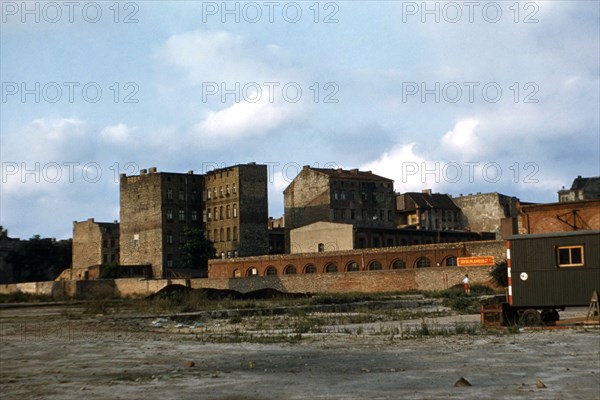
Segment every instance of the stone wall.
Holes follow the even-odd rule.
[[[89,298],[94,299],[116,297],[144,297],[155,293],[169,285],[184,285],[195,289],[206,288],[235,290],[244,293],[266,288],[271,288],[290,293],[335,293],[358,292],[383,292],[413,290],[441,290],[459,284],[465,274],[469,274],[474,285],[482,285],[493,286],[489,278],[490,267],[450,267],[446,268],[434,268],[338,273],[319,273],[308,275],[294,275],[238,278],[234,279],[164,279],[154,280],[132,279],[36,282],[0,285],[0,294],[9,294],[20,293],[51,296],[57,299],[66,298]]]

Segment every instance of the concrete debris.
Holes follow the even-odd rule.
[[[463,387],[472,386],[470,382],[468,381],[463,377],[461,377],[454,385],[454,387]]]
[[[536,380],[536,387],[540,389],[545,388],[546,388],[546,386],[538,377]]]
[[[191,368],[195,366],[196,365],[194,361],[190,360],[186,360],[184,364],[185,368]]]

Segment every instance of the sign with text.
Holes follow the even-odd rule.
[[[485,266],[494,265],[494,256],[479,256],[475,257],[457,257],[457,264],[459,267],[478,266]]]

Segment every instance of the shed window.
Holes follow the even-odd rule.
[[[584,253],[583,251],[584,247],[580,245],[581,246],[559,246],[557,250],[557,254],[558,264],[559,267],[571,267],[584,266]]]

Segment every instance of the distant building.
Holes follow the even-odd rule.
[[[222,258],[229,257],[263,255],[269,253],[268,210],[267,179],[267,166],[250,163],[209,171],[204,177],[205,192],[204,217],[208,239],[213,242],[218,256]]]
[[[484,194],[478,193],[474,195],[461,196],[453,198],[454,203],[461,209],[461,225],[466,229],[475,232],[487,232],[494,233],[497,239],[502,239],[514,234],[519,233],[519,207],[521,204],[519,198],[504,195],[499,193],[494,192]]]
[[[492,239],[488,236],[473,232],[445,230],[447,231],[403,228],[356,227],[351,224],[327,222],[316,222],[308,225],[290,230],[290,253],[294,254],[305,253],[314,253],[372,248],[397,247],[427,244],[462,242]]]
[[[580,230],[596,230],[600,229],[600,199],[596,200],[588,200],[529,205],[521,207],[521,225],[524,229],[524,233],[530,234],[560,232],[566,232]]]
[[[203,187],[203,176],[195,174],[191,170],[187,173],[177,173],[157,172],[155,167],[148,170],[142,169],[137,176],[120,175],[120,262],[122,266],[141,265],[152,265],[152,278],[159,278],[177,275],[177,270],[180,266],[182,251],[181,246],[185,240],[184,232],[186,228],[203,229],[202,216],[203,204],[202,199]]]
[[[459,230],[463,229],[460,208],[453,202],[451,197],[446,194],[432,193],[431,190],[425,190],[421,193],[415,192],[409,192],[396,195],[396,226],[399,228],[408,228],[432,230]]]
[[[289,230],[297,228],[317,222],[327,222],[351,224],[356,227],[371,227],[394,228],[394,199],[393,180],[376,175],[369,171],[313,168],[305,165],[302,170],[284,191],[284,200],[286,239],[286,251],[290,250]]]
[[[282,215],[282,217],[276,219],[269,217],[268,225],[269,247],[269,254],[281,254],[285,253],[285,219]]]
[[[558,192],[558,202],[568,202],[584,200],[600,199],[600,177],[591,177],[583,178],[581,175],[574,179],[574,180],[570,189],[566,190],[564,188]]]
[[[103,222],[96,222],[92,217],[86,221],[81,222],[73,221],[73,236],[72,269],[84,269],[91,266],[115,264],[119,264],[119,223],[116,221],[111,223]]]

